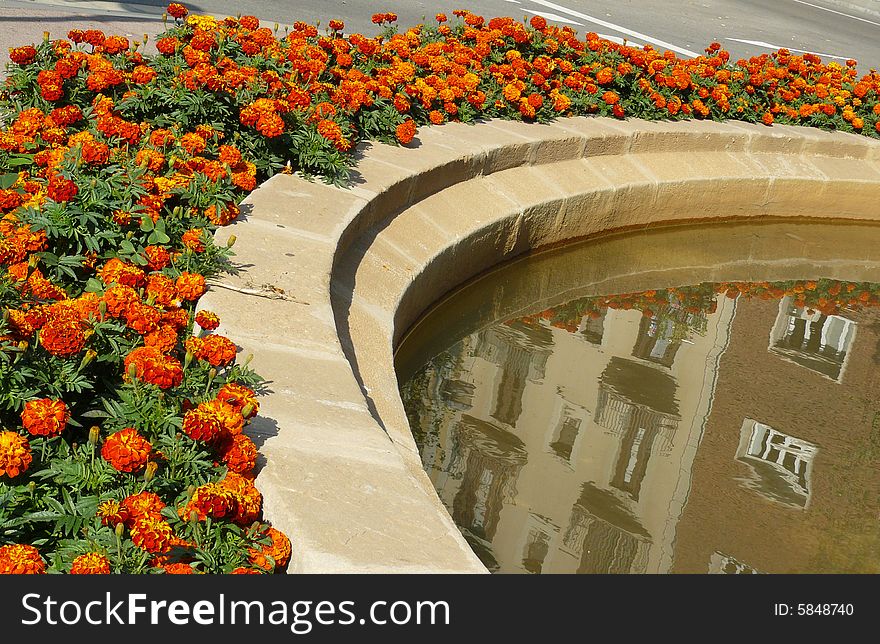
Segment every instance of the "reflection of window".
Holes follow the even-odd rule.
[[[549,543],[550,537],[542,531],[535,529],[531,529],[524,549],[522,563],[523,567],[529,572],[535,574],[540,574],[547,554],[549,550]]]
[[[579,326],[579,331],[585,339],[592,344],[600,345],[602,341],[604,333],[604,325],[607,309],[603,309],[596,317],[589,315],[584,316]]]
[[[594,419],[599,426],[604,427],[619,436],[620,446],[612,478],[611,485],[629,494],[634,500],[638,500],[642,483],[653,451],[657,448],[664,453],[668,453],[672,447],[672,437],[677,426],[677,418],[631,402],[627,398],[608,390],[605,386],[600,386],[596,412]]]
[[[612,494],[594,487],[588,483],[583,486],[581,498],[574,504],[568,527],[563,538],[563,546],[568,553],[580,558],[577,573],[644,573],[647,568],[647,557],[649,546],[649,537],[646,531]]]
[[[737,458],[751,467],[755,476],[745,484],[771,500],[793,507],[806,508],[810,493],[810,480],[813,461],[818,449],[816,445],[780,432],[764,424],[747,418],[742,426]]]
[[[668,367],[672,366],[676,354],[681,345],[680,340],[674,338],[675,325],[672,320],[642,317],[640,322],[638,335],[632,354],[635,357],[650,361]]]
[[[852,320],[836,315],[827,315],[808,309],[792,306],[792,297],[786,297],[781,302],[776,322],[771,332],[770,350],[800,365],[822,374],[834,380],[840,381],[848,352],[854,339],[857,325]]]
[[[550,445],[551,448],[557,456],[566,460],[570,460],[573,448],[579,432],[581,423],[581,419],[565,415],[557,432],[555,439]]]
[[[756,570],[750,566],[739,561],[729,555],[716,551],[711,555],[709,566],[709,574],[758,574]]]

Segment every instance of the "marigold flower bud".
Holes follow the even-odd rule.
[[[156,474],[158,467],[157,462],[151,461],[147,463],[144,476],[144,482],[148,483],[153,480]]]
[[[99,441],[100,437],[100,428],[97,426],[92,426],[89,431],[89,436],[88,441],[90,445],[94,447]]]
[[[227,240],[226,244],[227,248],[231,248],[235,243],[237,239],[236,235],[230,235],[230,236]]]

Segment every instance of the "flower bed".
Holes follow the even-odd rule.
[[[549,26],[539,17],[526,26],[507,18],[485,19],[462,11],[455,27],[439,14],[436,26],[396,31],[394,14],[378,14],[373,21],[385,26],[381,36],[343,35],[343,23],[332,20],[326,33],[300,22],[283,38],[251,16],[221,20],[187,15],[183,6],[171,4],[168,11],[177,21],[157,42],[158,56],[142,55],[127,39],[91,30],[12,50],[4,96],[0,100],[5,129],[0,132],[0,260],[5,275],[0,283],[0,542],[0,572],[269,572],[283,569],[291,555],[288,538],[261,521],[261,499],[252,479],[258,451],[242,428],[258,411],[259,377],[236,359],[236,345],[216,333],[217,315],[196,308],[208,280],[227,269],[231,249],[215,246],[210,232],[239,216],[238,202],[261,180],[277,172],[299,172],[344,185],[360,139],[411,143],[420,124],[495,117],[542,121],[573,113],[650,118],[735,118],[751,121],[799,123],[878,135],[877,74],[857,78],[856,69],[784,52],[733,64],[716,44],[700,59],[684,60],[646,48],[636,49]]]

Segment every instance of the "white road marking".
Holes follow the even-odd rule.
[[[806,2],[803,0],[793,0],[794,2],[839,15],[870,24],[880,26],[880,23],[863,18],[817,5]]]
[[[810,53],[825,58],[829,58],[843,60],[847,60],[852,57],[839,56],[823,53],[797,49],[790,47],[772,44],[767,42],[733,38],[726,38],[726,40],[733,41],[760,47],[776,50],[784,48],[790,51],[800,53]]]
[[[599,25],[618,32],[650,43],[689,57],[697,57],[701,55],[696,52],[682,48],[639,32],[631,30],[616,24],[597,18],[588,15],[545,0],[530,0],[535,3],[565,14]]]
[[[600,38],[614,42],[618,44],[638,48],[642,48],[644,45],[621,37],[603,34],[597,34]]]
[[[545,18],[546,20],[573,25],[584,26],[582,23],[565,18],[556,14],[525,9],[524,12]]]

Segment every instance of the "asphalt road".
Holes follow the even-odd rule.
[[[222,16],[249,13],[268,23],[290,24],[296,20],[325,24],[332,18],[344,19],[347,31],[376,32],[369,18],[375,12],[395,11],[404,25],[433,19],[434,13],[464,8],[488,17],[503,15],[520,17],[538,14],[557,24],[569,24],[580,33],[591,31],[637,44],[651,43],[659,49],[671,49],[683,56],[697,55],[712,41],[719,41],[736,59],[772,51],[779,47],[816,53],[829,60],[857,59],[861,71],[880,67],[880,19],[824,0],[570,0],[436,0],[303,0],[293,1],[251,0],[245,3],[222,0],[195,0],[186,3],[192,12]],[[162,28],[156,20],[167,4],[166,0],[139,0],[123,3],[94,0],[0,0],[0,47],[4,48],[38,38],[45,28],[55,36],[63,34],[69,21],[120,24],[127,33],[142,33],[146,26],[152,34]]]

